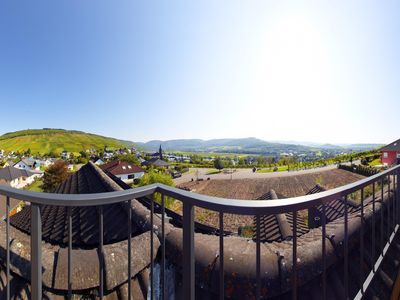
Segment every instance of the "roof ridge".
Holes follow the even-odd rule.
[[[86,166],[92,169],[98,178],[108,187],[109,191],[119,191],[123,190],[120,186],[113,181],[105,172],[92,162],[90,160]]]

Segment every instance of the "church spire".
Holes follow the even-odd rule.
[[[162,150],[161,144],[160,143],[159,152],[159,156],[161,160],[163,159]]]

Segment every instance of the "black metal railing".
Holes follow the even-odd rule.
[[[386,171],[350,184],[321,193],[293,198],[276,200],[237,200],[212,197],[193,193],[161,184],[155,184],[123,191],[95,194],[60,194],[38,193],[0,186],[0,195],[6,196],[6,256],[4,260],[6,267],[6,295],[9,300],[11,295],[10,286],[10,198],[29,202],[31,206],[31,299],[42,299],[42,258],[41,205],[68,206],[68,286],[68,298],[72,296],[74,287],[72,283],[72,220],[71,213],[72,207],[95,206],[99,207],[99,278],[98,295],[101,299],[104,295],[103,206],[114,203],[126,203],[128,210],[128,222],[127,226],[128,238],[128,294],[131,298],[131,274],[132,255],[131,250],[132,228],[132,200],[157,193],[161,194],[161,206],[162,212],[160,217],[154,214],[154,200],[152,200],[150,210],[151,245],[150,286],[151,300],[154,296],[154,250],[153,246],[155,233],[161,241],[160,251],[160,298],[166,299],[166,271],[165,196],[171,197],[183,203],[182,265],[183,299],[195,299],[195,221],[194,208],[199,207],[217,212],[219,216],[219,233],[218,242],[219,248],[218,293],[221,300],[225,298],[226,280],[224,249],[224,214],[256,215],[255,261],[256,265],[254,285],[254,294],[257,300],[266,297],[262,291],[262,257],[260,237],[260,217],[264,215],[279,214],[293,212],[292,259],[290,289],[293,299],[298,298],[299,279],[297,222],[300,211],[319,206],[322,210],[321,229],[321,258],[322,262],[321,275],[321,300],[327,297],[327,225],[326,210],[330,202],[340,198],[344,203],[344,210],[342,218],[344,234],[343,245],[343,271],[344,287],[343,294],[345,299],[351,298],[360,299],[364,296],[382,262],[399,227],[399,178],[400,165]],[[360,235],[359,246],[360,256],[360,268],[359,291],[355,294],[349,294],[349,254],[350,250],[349,237],[349,198],[355,193],[359,193]],[[370,186],[368,208],[372,210],[372,242],[370,246],[373,264],[369,272],[365,272],[363,261],[366,254],[364,238],[366,225],[365,212],[366,190]],[[154,228],[155,218],[160,219],[161,231],[155,232]],[[379,241],[375,240],[378,232]],[[380,209],[377,214],[378,201]]]

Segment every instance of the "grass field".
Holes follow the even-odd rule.
[[[126,147],[129,143],[115,139],[87,133],[77,131],[57,130],[26,130],[7,134],[0,136],[0,149],[3,149],[7,151],[25,151],[30,149],[32,154],[43,154],[51,152],[58,154],[65,150],[71,152],[77,153],[84,150],[93,148],[99,150],[103,149],[105,146],[113,148],[121,148]]]
[[[221,173],[221,170],[213,169],[211,170],[210,170],[204,175],[210,175],[217,174]]]
[[[40,187],[43,183],[43,181],[41,179],[37,179],[39,180],[36,180],[30,185],[24,188],[27,190],[35,192],[43,192],[43,191]]]
[[[382,159],[378,158],[372,161],[367,165],[371,166],[374,166],[381,165],[381,160]]]
[[[256,173],[268,173],[273,172],[274,168],[263,168],[261,169],[257,169]],[[278,166],[280,167],[276,167],[278,168],[277,172],[281,172],[286,171],[288,170],[288,166]]]

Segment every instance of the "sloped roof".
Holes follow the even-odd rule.
[[[132,209],[132,259],[132,282],[134,287],[141,275],[144,281],[148,283],[148,266],[151,260],[155,259],[160,244],[158,238],[154,238],[154,256],[150,258],[150,233],[141,222],[137,220],[138,216],[135,212],[139,212],[141,220],[148,211],[134,199],[131,208],[124,203],[103,205],[104,239],[105,292],[116,299],[127,287],[127,247],[128,209]],[[98,289],[99,280],[98,276],[99,254],[97,250],[99,243],[99,216],[97,207],[72,207],[72,255],[73,259],[72,270],[72,277],[73,289],[80,294],[93,293],[93,289]],[[51,292],[64,294],[68,288],[66,275],[67,261],[67,252],[66,248],[68,241],[67,209],[62,207],[42,205],[41,209],[42,221],[42,238],[45,242],[42,246],[43,284],[46,293]],[[77,172],[70,175],[68,179],[56,189],[56,193],[70,194],[83,193],[96,193],[118,191],[129,187],[112,174],[107,174],[90,161]],[[30,232],[30,216],[31,206],[27,205],[18,213],[10,217],[11,229],[13,238],[11,245],[13,253],[17,253],[19,259],[11,261],[11,270],[23,280],[30,280],[29,266]],[[5,223],[0,221],[0,253],[4,253],[4,246]],[[146,298],[147,288],[136,290],[137,297]]]
[[[36,160],[32,159],[22,159],[21,161],[25,164],[30,167],[34,167],[38,162]]]
[[[270,215],[262,215],[260,218],[260,242],[277,242],[285,240],[290,240],[293,236],[293,212],[289,212],[284,214]],[[298,216],[297,221],[297,236],[303,235],[309,231],[308,227],[302,218]],[[279,197],[274,190],[270,190],[269,192],[259,197],[257,200],[264,200],[281,199],[286,198],[281,195]],[[257,220],[254,216],[253,226],[253,230],[254,234],[253,238],[256,239]]]
[[[400,139],[398,140],[397,140],[381,148],[380,151],[395,151],[400,152]]]
[[[150,159],[142,163],[142,165],[154,165],[160,167],[166,167],[170,165],[166,162],[158,158],[153,158],[151,159]]]
[[[325,205],[325,210],[326,222],[330,222],[334,220],[344,216],[345,208],[345,202],[343,198],[338,198],[331,201]],[[349,199],[347,199],[347,209],[348,213],[353,213],[358,211],[361,209],[360,205],[356,203]],[[318,184],[312,188],[306,195],[309,195],[325,191],[327,190]],[[313,210],[314,216],[321,220],[322,216],[323,208],[321,204]]]
[[[144,172],[144,170],[138,166],[128,162],[118,160],[116,161],[109,162],[100,166],[100,167],[103,171],[107,171],[113,174],[114,175],[119,175],[126,174],[139,173]]]
[[[12,167],[8,166],[10,167],[7,167],[0,169],[0,179],[3,179],[7,181],[11,181],[18,178],[23,177],[29,177],[37,173],[32,172],[24,169],[20,169]]]
[[[105,174],[93,163],[89,162],[78,171],[70,175],[68,179],[56,189],[55,193],[66,194],[76,194],[99,193],[123,190],[123,188],[115,181]],[[72,242],[74,247],[85,248],[97,247],[99,242],[99,224],[98,209],[95,207],[72,207],[72,231],[73,235]],[[46,206],[45,204],[42,208],[42,236],[43,240],[52,244],[63,246],[67,245],[68,241],[67,218],[68,213],[66,207]],[[103,209],[104,235],[104,244],[109,244],[120,241],[127,238],[127,227],[128,221],[127,208],[123,203],[106,205]],[[21,211],[10,218],[11,225],[30,235],[30,218],[31,208],[28,204]],[[132,230],[134,234],[138,231],[132,219]]]

